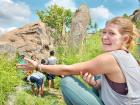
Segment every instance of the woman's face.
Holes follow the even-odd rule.
[[[123,42],[123,37],[120,33],[119,30],[119,26],[114,24],[107,24],[103,30],[101,37],[102,38],[103,50],[106,52],[115,50],[120,49],[122,48]]]

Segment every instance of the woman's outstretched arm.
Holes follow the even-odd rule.
[[[104,54],[98,56],[94,59],[84,62],[74,64],[70,65],[45,65],[39,64],[35,61],[31,60],[27,58],[24,59],[28,62],[26,63],[28,64],[20,65],[17,66],[26,70],[30,70],[37,69],[43,72],[51,73],[57,75],[78,75],[81,73],[79,72],[85,73],[87,72],[93,74],[93,75],[100,74],[104,74],[108,73],[115,72],[115,66],[116,62],[111,54],[108,53]]]

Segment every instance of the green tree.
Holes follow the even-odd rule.
[[[91,18],[88,25],[87,31],[92,32],[97,32],[98,26],[97,22],[94,22]]]
[[[95,22],[94,26],[95,32],[97,32],[98,26],[96,22]]]
[[[62,7],[60,7],[56,5],[53,5],[49,7],[44,10],[40,10],[42,11],[38,10],[37,13],[37,14],[42,22],[46,23],[47,26],[49,26],[55,30],[56,31],[51,32],[51,35],[54,39],[56,43],[57,44],[61,44],[64,40],[66,36],[65,35],[65,30],[66,28],[70,28],[71,18],[72,18],[72,14],[71,10],[67,9],[65,9]]]
[[[124,12],[123,17],[128,18],[130,17],[125,13]]]

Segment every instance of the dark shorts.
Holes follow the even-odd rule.
[[[33,76],[31,76],[30,79],[31,82],[36,84],[38,89],[39,88],[41,87],[43,83],[43,79],[39,79]]]
[[[47,80],[53,80],[55,77],[55,75],[51,74],[46,74]]]

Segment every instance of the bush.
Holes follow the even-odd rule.
[[[18,79],[16,69],[16,65],[15,67],[16,63],[15,60],[9,61],[8,62],[8,57],[4,56],[5,55],[0,55],[0,63],[1,61],[0,66],[0,105],[4,105],[6,102],[6,100],[10,92],[11,93],[13,90],[14,92],[15,86],[19,85],[20,81],[20,79]]]

